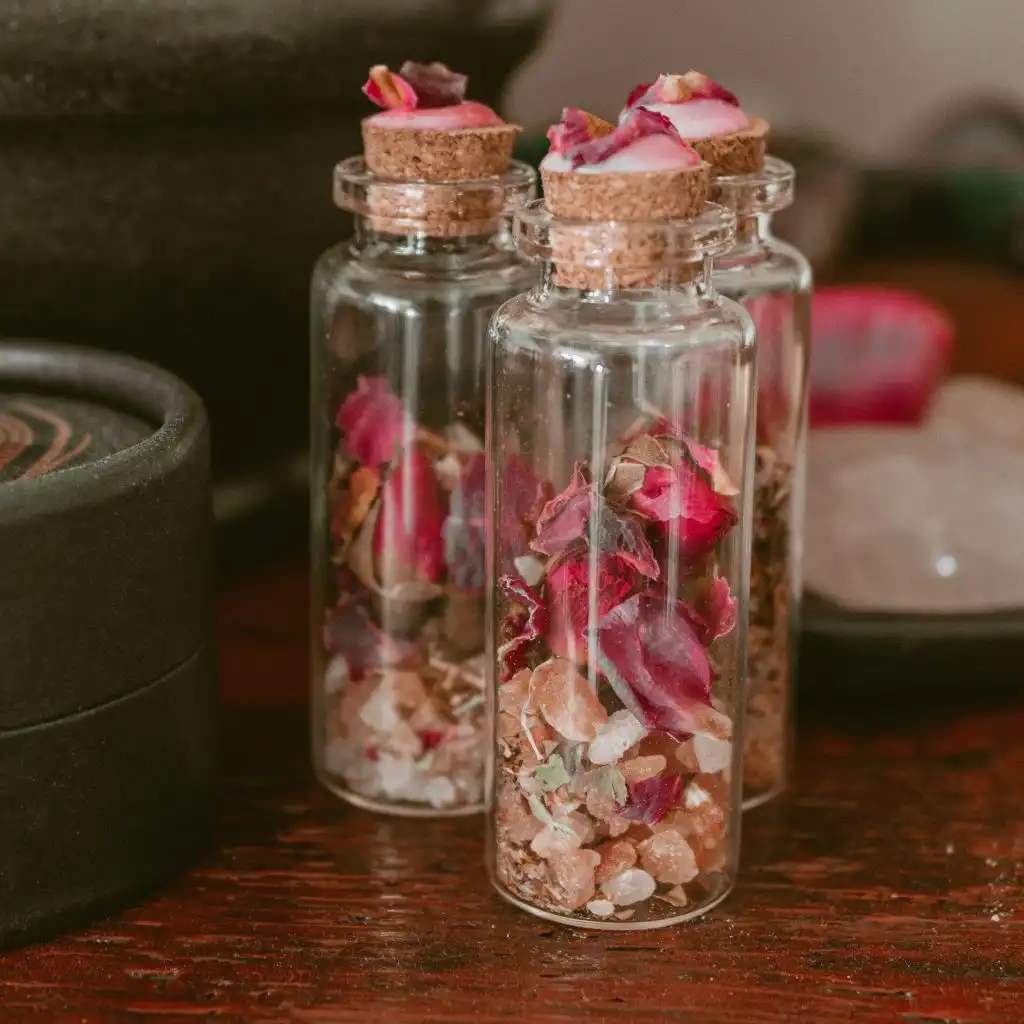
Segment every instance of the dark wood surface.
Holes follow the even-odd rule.
[[[314,784],[307,755],[305,567],[298,562],[244,581],[226,592],[221,603],[221,654],[225,717],[223,809],[217,847],[199,866],[157,896],[90,929],[0,958],[0,1021],[118,1021],[135,1019],[334,1022],[650,1022],[691,1019],[706,1022],[1015,1022],[1024,1020],[1024,707],[1008,699],[979,709],[967,693],[955,706],[904,705],[810,709],[803,724],[796,781],[785,800],[747,816],[743,875],[730,900],[704,920],[673,930],[627,935],[577,933],[542,923],[507,906],[491,893],[482,867],[479,819],[420,823],[378,818],[346,808]]]
[[[920,692],[824,704],[807,678],[795,782],[785,798],[745,819],[743,875],[729,900],[705,919],[674,930],[627,935],[570,932],[535,920],[503,904],[490,890],[482,867],[480,820],[413,822],[378,818],[346,808],[314,784],[307,759],[305,568],[299,560],[239,582],[223,595],[220,611],[224,735],[222,812],[216,847],[198,867],[143,904],[65,938],[0,957],[0,1022],[197,1021],[415,1024],[698,1021],[702,1023],[1024,1023],[1024,697],[1009,694],[981,705],[972,691],[931,699]],[[1012,279],[953,265],[871,268],[862,275],[907,282],[948,302],[960,329],[957,369],[991,371],[1024,382],[1024,353],[1015,330],[1024,315],[1024,290]]]

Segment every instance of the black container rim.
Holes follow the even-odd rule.
[[[160,475],[187,458],[205,431],[205,409],[197,394],[180,379],[152,364],[128,356],[67,344],[29,339],[0,339],[0,388],[10,385],[102,403],[133,414],[153,428],[149,435],[126,448],[83,465],[69,467],[50,474],[0,484],[0,526],[90,502],[96,495],[107,497],[137,485],[140,476]]]

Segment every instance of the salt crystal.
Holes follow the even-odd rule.
[[[461,477],[462,467],[457,457],[449,453],[434,464],[434,470],[442,487],[447,491],[454,491],[458,485]]]
[[[985,437],[952,434],[937,430],[855,429],[812,431],[809,462],[804,573],[808,588],[848,608],[867,611],[939,613],[996,611],[1024,607],[1024,445],[1016,450]]]
[[[627,750],[647,735],[647,728],[629,710],[621,710],[612,714],[604,725],[599,728],[597,737],[589,744],[588,756],[591,763],[601,765],[613,764],[621,758]]]
[[[396,704],[397,695],[394,686],[389,677],[384,677],[360,711],[360,719],[370,728],[381,733],[388,733],[395,729],[401,720]]]
[[[637,848],[643,867],[660,882],[672,884],[682,884],[693,880],[699,872],[694,852],[684,838],[677,831],[667,830],[658,833],[640,844]]]
[[[546,569],[546,564],[536,557],[530,556],[521,556],[514,560],[515,567],[524,581],[531,587],[536,587],[544,577]]]
[[[681,886],[678,885],[662,894],[660,898],[673,905],[681,908],[687,906],[689,901],[685,891]]]
[[[631,785],[657,777],[665,768],[667,763],[665,757],[661,755],[652,755],[640,757],[625,761],[621,765],[622,774],[626,782]]]
[[[429,804],[437,809],[454,805],[457,795],[455,787],[447,777],[432,777],[423,787],[423,796]]]
[[[709,774],[724,772],[731,767],[732,753],[732,746],[731,741],[718,739],[704,734],[698,734],[693,737],[693,749],[700,771]]]
[[[608,716],[589,681],[578,673],[573,662],[555,657],[541,664],[533,673],[530,685],[529,704],[538,709],[546,721],[563,737],[577,742],[593,740],[601,726],[607,722]]]
[[[650,898],[656,890],[656,881],[647,871],[636,868],[629,868],[610,880],[602,884],[601,888],[606,897],[618,906],[630,905]]]
[[[593,898],[595,891],[594,872],[599,862],[599,856],[592,850],[577,850],[555,857],[549,861],[552,878],[562,891],[563,898],[568,908],[574,910],[580,908]]]
[[[342,691],[348,682],[349,676],[347,663],[343,656],[337,655],[331,659],[324,676],[324,689],[327,694],[333,695]]]
[[[590,901],[586,904],[586,908],[593,916],[600,917],[609,917],[614,913],[615,905],[611,901],[604,899],[598,899]]]
[[[530,844],[531,848],[536,855],[546,860],[560,856],[564,856],[580,848],[580,840],[575,834],[570,835],[560,830],[547,826],[534,837]]]
[[[637,860],[637,852],[632,842],[626,839],[613,839],[600,844],[596,849],[601,861],[595,876],[597,883],[603,883],[612,879],[628,868],[633,867]]]
[[[408,788],[414,779],[416,774],[413,758],[399,758],[387,753],[382,753],[376,765],[377,772],[384,791],[390,796],[398,798],[405,797]]]

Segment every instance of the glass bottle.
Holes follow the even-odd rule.
[[[312,280],[312,609],[313,755],[316,772],[325,785],[354,804],[379,811],[416,816],[464,814],[483,809],[486,738],[484,686],[484,389],[487,323],[501,302],[531,286],[536,271],[514,253],[505,210],[535,194],[535,172],[515,162],[501,178],[433,183],[379,179],[365,169],[362,158],[352,158],[335,168],[335,202],[354,215],[353,239],[323,253]]]
[[[795,171],[785,162],[769,157],[762,172],[717,179],[716,200],[738,214],[735,248],[715,262],[714,280],[717,290],[744,304],[756,324],[758,339],[758,409],[748,647],[747,710],[744,732],[744,806],[749,808],[764,803],[784,789],[791,755],[802,579],[801,562],[811,316],[812,271],[802,253],[772,236],[771,215],[792,203]]]
[[[734,215],[709,203],[695,220],[629,224],[557,220],[536,202],[518,212],[519,250],[542,266],[540,283],[502,306],[493,320],[488,451],[494,455],[489,491],[490,553],[488,690],[495,745],[489,785],[489,868],[494,885],[508,901],[548,920],[591,928],[646,930],[699,916],[726,896],[734,881],[739,847],[739,752],[733,727],[742,702],[754,414],[754,328],[742,308],[712,291],[710,258],[733,245]]]

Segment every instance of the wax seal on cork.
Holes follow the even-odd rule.
[[[0,346],[0,836],[0,945],[59,930],[124,901],[176,870],[201,847],[208,834],[213,774],[214,668],[208,432],[203,405],[188,387],[167,373],[133,359],[61,345],[9,340]]]
[[[670,120],[682,138],[688,142],[713,169],[714,174],[732,175],[756,172],[764,166],[766,149],[770,128],[768,122],[758,117],[750,117],[741,109],[738,97],[701,72],[691,71],[684,75],[664,74],[653,83],[638,85],[627,100],[621,119],[628,119],[637,108],[661,114]]]
[[[365,166],[376,175],[389,178],[442,182],[498,176],[508,168],[519,126],[507,124],[487,105],[465,100],[467,76],[453,72],[440,63],[421,65],[406,61],[397,74],[382,65],[371,68],[364,91],[370,100],[386,109],[362,121]]]

